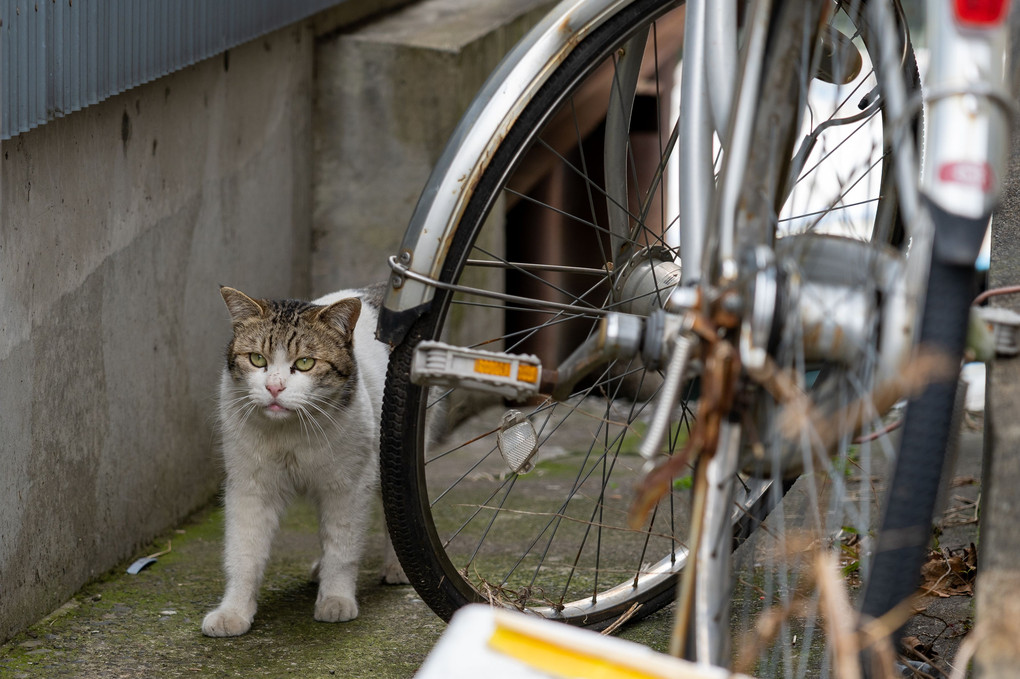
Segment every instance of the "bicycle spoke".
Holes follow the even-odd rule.
[[[589,176],[582,134],[574,99],[572,96],[570,99],[570,110],[575,132],[575,140],[580,157],[582,176]],[[594,196],[592,190],[591,184],[587,182],[584,185],[589,210],[591,215],[596,215]],[[605,249],[602,239],[598,239],[597,243],[602,261],[607,262],[612,261]]]

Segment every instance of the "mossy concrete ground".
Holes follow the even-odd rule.
[[[381,585],[378,576],[381,564],[381,520],[377,522],[359,578],[360,616],[352,622],[332,624],[317,623],[312,616],[317,587],[307,577],[318,548],[315,515],[309,504],[301,502],[289,510],[276,541],[260,597],[260,607],[250,633],[232,640],[203,637],[200,628],[202,617],[217,604],[224,584],[221,563],[223,524],[222,508],[211,507],[137,553],[140,558],[172,547],[170,552],[136,575],[126,574],[127,563],[80,591],[72,600],[0,648],[0,677],[15,679],[45,677],[309,677],[365,677],[393,679],[413,676],[445,628],[445,624],[424,605],[410,586]],[[623,635],[664,651],[668,646],[671,617],[665,610],[626,630]]]
[[[312,616],[317,587],[309,581],[309,568],[318,553],[315,513],[307,503],[299,502],[286,515],[266,574],[255,623],[247,635],[227,640],[203,637],[199,627],[204,614],[218,603],[224,583],[221,564],[223,524],[221,508],[211,507],[138,552],[138,557],[173,548],[136,576],[125,574],[127,563],[80,591],[72,600],[0,648],[1,678],[72,677],[375,677],[394,679],[413,676],[446,627],[423,603],[410,586],[381,585],[382,521],[377,518],[360,575],[360,617],[348,623],[329,624],[315,622]],[[910,632],[935,648],[943,662],[952,660],[961,637],[972,626],[972,601],[966,596],[931,602],[927,611],[912,620]],[[619,635],[663,652],[668,648],[673,619],[671,606],[621,630]],[[964,435],[957,477],[980,479],[981,431],[969,431]],[[942,546],[957,547],[976,540],[977,524],[959,524],[942,535]],[[960,494],[973,499],[979,487],[969,485],[952,491],[951,505]]]
[[[336,624],[317,623],[312,616],[317,586],[309,581],[309,568],[318,550],[315,515],[307,504],[298,503],[287,514],[273,551],[260,597],[260,607],[250,634],[232,639],[213,639],[203,636],[199,627],[204,614],[218,603],[224,583],[221,562],[223,524],[221,508],[208,509],[138,553],[140,557],[172,547],[172,551],[136,575],[127,575],[124,566],[83,589],[68,603],[0,648],[0,677],[371,677],[394,678],[411,677],[446,626],[419,600],[410,586],[386,586],[379,582],[383,539],[378,528],[374,532],[359,578],[360,616],[354,621]]]

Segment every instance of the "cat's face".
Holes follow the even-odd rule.
[[[361,310],[361,301],[356,298],[345,299],[328,306],[317,306],[304,302],[255,300],[232,288],[222,287],[221,293],[230,312],[234,334],[227,351],[227,369],[235,387],[226,405],[243,418],[254,416],[280,421],[309,417],[330,419],[331,414],[348,405],[356,375],[356,365],[353,353],[353,331]]]

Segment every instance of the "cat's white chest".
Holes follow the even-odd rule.
[[[260,485],[274,486],[286,494],[327,490],[339,490],[350,485],[350,480],[360,477],[365,466],[370,463],[373,451],[372,442],[354,432],[354,436],[345,436],[343,423],[318,424],[322,431],[306,423],[289,426],[270,423],[267,427],[252,426],[250,431],[243,432],[234,446],[225,446],[227,465],[241,475],[254,480]]]

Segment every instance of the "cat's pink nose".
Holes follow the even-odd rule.
[[[285,386],[281,384],[271,383],[266,384],[266,388],[271,394],[274,398],[278,396],[281,391],[285,390]]]

